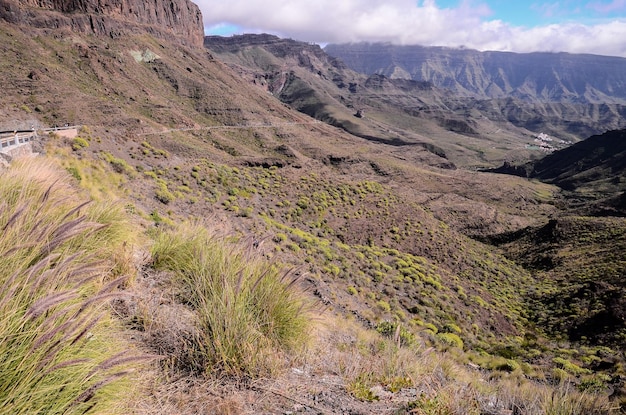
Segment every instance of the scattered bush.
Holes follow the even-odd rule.
[[[464,345],[463,342],[459,336],[453,333],[439,333],[438,332],[437,337],[441,344],[445,345],[443,346],[456,347],[462,349]]]
[[[591,370],[583,368],[575,364],[564,358],[557,357],[553,359],[553,363],[559,368],[564,370],[569,373],[575,375],[589,374],[592,373]]]
[[[79,171],[76,167],[72,166],[71,166],[66,169],[70,175],[76,179],[77,181],[81,181],[82,179],[82,177]]]
[[[383,312],[389,312],[391,311],[391,307],[389,303],[384,300],[379,300],[376,304],[379,309]]]
[[[112,167],[115,172],[120,173],[124,173],[132,176],[135,172],[134,168],[131,166],[123,159],[115,157],[112,154],[107,152],[102,152],[102,156]]]
[[[415,344],[415,335],[409,331],[404,327],[400,324],[393,322],[394,323],[385,321],[380,323],[376,326],[376,330],[384,336],[393,340],[396,344],[400,345],[409,346]]]
[[[449,333],[461,334],[462,332],[461,328],[457,325],[453,323],[448,323],[444,325],[442,329],[442,332]]]
[[[173,193],[168,190],[167,185],[163,183],[159,183],[157,190],[155,192],[155,198],[159,201],[164,204],[168,204],[176,199]]]
[[[82,148],[86,148],[89,147],[89,142],[85,139],[81,137],[75,137],[72,142],[72,148],[74,151],[78,151],[82,149]]]
[[[498,364],[495,368],[496,370],[508,372],[512,372],[520,368],[520,364],[514,360],[510,359],[506,359],[503,363]]]

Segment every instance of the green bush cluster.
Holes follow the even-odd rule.
[[[461,338],[457,334],[451,333],[438,333],[437,338],[442,345],[452,347],[456,347],[462,349],[464,344]]]
[[[84,148],[89,147],[89,142],[85,139],[81,137],[75,137],[72,142],[71,146],[74,151],[78,151]]]
[[[386,337],[394,340],[398,344],[405,346],[409,346],[414,345],[416,340],[415,335],[400,324],[401,323],[394,322],[385,321],[380,323],[376,326],[376,331]]]
[[[164,182],[159,182],[157,188],[155,192],[155,198],[159,201],[164,204],[168,204],[175,200],[176,199],[175,195],[171,192],[169,190],[167,186]]]

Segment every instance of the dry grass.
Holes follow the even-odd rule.
[[[116,341],[105,305],[107,300],[121,295],[118,288],[129,276],[123,275],[109,281],[114,262],[107,257],[118,250],[123,239],[123,220],[112,211],[106,213],[89,207],[67,183],[68,178],[49,163],[38,160],[16,162],[0,176],[0,303],[0,406],[7,414],[58,414],[121,413],[119,401],[113,393],[134,362],[143,358],[130,356],[123,352],[123,345]]]
[[[296,352],[307,342],[309,323],[309,304],[298,288],[299,277],[293,270],[286,272],[260,258],[252,246],[243,247],[213,235],[204,227],[187,225],[172,231],[159,232],[152,250],[154,268],[172,271],[181,290],[181,298],[196,314],[197,330],[190,331],[191,337],[186,340],[193,356],[190,370],[210,373],[214,371],[238,375],[262,376],[271,373],[280,367],[285,353]]]

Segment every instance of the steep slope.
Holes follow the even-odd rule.
[[[626,334],[626,262],[623,254],[626,247],[626,224],[623,218],[601,217],[564,216],[553,220],[541,227],[527,229],[519,233],[500,236],[495,242],[505,250],[509,258],[531,270],[540,283],[531,295],[532,300],[529,305],[529,318],[544,332],[560,338],[588,345],[600,345],[623,348],[623,341]],[[608,354],[603,362],[599,361],[594,364],[613,368],[618,361],[613,354]]]
[[[412,141],[416,133],[376,135],[389,125],[375,119],[358,125],[362,134],[351,134],[288,107],[265,90],[267,79],[240,67],[243,78],[201,47],[181,46],[179,39],[156,38],[143,31],[113,38],[15,25],[0,20],[0,86],[4,92],[0,115],[6,129],[32,121],[44,125],[83,123],[80,139],[65,139],[53,133],[44,139],[47,155],[56,158],[84,187],[104,199],[121,198],[126,212],[144,224],[147,236],[181,222],[216,222],[230,238],[250,239],[249,249],[275,263],[291,265],[313,295],[344,322],[350,318],[376,339],[369,342],[339,331],[328,345],[342,357],[319,377],[332,376],[334,387],[346,392],[339,374],[351,380],[364,399],[374,400],[371,382],[383,383],[371,369],[372,354],[390,364],[403,353],[422,349],[426,355],[452,350],[463,365],[471,358],[484,369],[525,379],[523,367],[536,381],[558,378],[542,372],[553,357],[569,356],[529,324],[527,297],[538,281],[528,270],[504,257],[501,251],[471,238],[509,232],[543,224],[557,212],[557,187],[514,177],[435,166],[444,159]],[[159,292],[168,276],[150,275],[144,263],[139,263],[150,298],[129,311],[132,325],[163,323],[145,307],[167,307],[172,314],[165,322],[180,322],[186,299],[182,292]],[[420,405],[416,380],[399,369],[383,381],[388,389],[413,389],[411,399]],[[427,84],[391,81],[384,91],[429,91]],[[185,378],[181,390],[205,394],[206,379]],[[179,390],[163,398],[176,403],[169,413],[181,413],[188,396]],[[245,402],[268,394],[253,381]],[[382,88],[388,78],[374,77],[364,81],[373,90]],[[432,379],[446,377],[440,363],[435,358]],[[307,89],[323,96],[315,83],[302,75]],[[359,412],[380,413],[387,400]],[[352,373],[345,366],[360,359],[367,362]],[[300,66],[286,60],[290,73],[299,74]],[[342,95],[351,89],[349,82],[341,87],[329,78]],[[489,407],[490,396],[482,403],[471,397],[472,405]],[[434,143],[442,129],[430,123]],[[309,390],[310,403],[325,397]],[[273,57],[260,50],[258,56],[273,64]],[[174,346],[184,350],[186,337],[171,336],[183,343]],[[345,105],[342,114],[360,121]],[[436,390],[425,399],[435,399],[444,392]],[[158,353],[168,353],[170,344],[162,345]],[[351,408],[366,406],[352,398]],[[288,59],[305,60],[299,51]],[[293,402],[281,407],[282,412],[293,409]],[[401,349],[402,342],[410,343],[414,349]],[[311,65],[316,68],[315,53],[310,53]],[[391,106],[384,111],[387,116],[396,114]],[[168,373],[161,378],[172,379],[181,375]],[[468,365],[474,378],[481,373]],[[301,364],[285,356],[286,364]],[[390,338],[385,342],[373,328]],[[302,366],[308,371],[309,360],[303,359]],[[409,123],[402,113],[397,122]]]
[[[506,164],[501,167],[490,171],[501,173],[511,174],[538,179],[547,183],[554,184],[567,191],[566,195],[572,205],[592,213],[608,215],[626,215],[624,200],[626,168],[626,130],[617,130],[590,137],[565,149],[553,153],[539,160],[522,165]]]
[[[295,243],[310,244],[309,237],[298,236],[298,228],[323,240],[322,245],[340,243],[356,246],[394,246],[398,252],[383,255],[388,267],[401,252],[433,261],[431,279],[452,278],[468,265],[464,261],[446,263],[461,246],[476,244],[458,231],[474,234],[497,233],[531,224],[553,209],[542,201],[544,191],[515,179],[437,169],[423,165],[424,153],[433,155],[418,146],[399,146],[349,135],[292,110],[260,89],[251,89],[203,49],[181,48],[179,44],[142,36],[129,36],[113,40],[94,37],[49,37],[43,32],[35,38],[15,27],[2,23],[3,87],[6,92],[3,118],[35,118],[46,124],[78,123],[90,125],[90,144],[81,151],[111,162],[128,179],[122,184],[138,208],[146,212],[168,212],[176,217],[203,217],[210,212],[221,217],[231,217],[231,226],[244,232],[284,232],[283,227],[293,231]],[[309,255],[317,259],[311,270],[330,286],[330,292],[339,292],[345,284],[334,271],[341,263],[340,274],[351,275],[348,263],[354,261],[355,268],[362,258],[333,254],[331,261],[314,244]],[[313,198],[345,185],[347,193],[327,195],[339,206],[318,211],[312,204],[331,205]],[[498,284],[493,285],[494,294],[471,281],[465,289],[483,298],[500,299]],[[521,326],[493,308],[508,333]],[[476,261],[488,263],[492,254],[484,247],[476,246]],[[538,201],[531,214],[516,204],[519,198]],[[425,230],[418,232],[405,223],[412,217],[420,217]],[[454,228],[452,236],[441,233],[439,218],[444,219]],[[516,188],[505,200],[491,189]],[[286,248],[285,257],[297,263],[305,259]],[[270,166],[276,177],[261,193]],[[371,180],[384,183],[384,189],[377,184],[359,190]],[[339,303],[347,307],[354,299],[340,297]],[[380,312],[373,303],[366,306],[374,311],[372,322]],[[416,305],[409,302],[397,305],[403,311]],[[328,235],[317,230],[324,219]],[[528,278],[523,270],[516,269],[517,278]],[[421,238],[442,239],[433,245]],[[89,175],[76,166],[78,177]],[[295,184],[311,182],[307,189]],[[501,274],[498,265],[490,272]],[[50,143],[63,148],[63,141]],[[433,210],[423,213],[422,205]],[[394,294],[385,294],[389,303]],[[458,216],[460,210],[472,214]],[[443,324],[443,316],[435,319]]]
[[[164,39],[175,38],[183,44],[197,46],[202,43],[203,31],[202,17],[199,8],[189,0],[173,0],[169,2],[148,2],[132,0],[117,0],[105,3],[86,0],[68,2],[60,0],[1,0],[0,5],[0,19],[27,27],[45,28],[54,30],[65,29],[78,32],[116,38],[133,33],[149,33]]]
[[[534,163],[531,177],[552,183],[569,190],[575,189],[591,191],[593,187],[598,193],[610,194],[626,190],[626,185],[623,180],[626,175],[626,130],[618,130],[591,137],[565,149],[554,153]]]
[[[622,343],[626,332],[626,305],[624,301],[626,290],[626,265],[624,254],[626,247],[626,202],[624,179],[626,175],[626,130],[617,130],[589,138],[534,162],[519,166],[507,165],[493,171],[525,176],[556,185],[563,189],[564,208],[571,213],[554,218],[545,225],[499,236],[493,242],[503,246],[509,258],[532,270],[543,283],[532,296],[536,302],[531,308],[534,321],[553,335],[589,344],[616,345]],[[603,363],[610,366],[616,363],[610,360]]]

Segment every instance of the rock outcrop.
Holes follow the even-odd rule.
[[[68,28],[73,31],[115,38],[125,34],[147,32],[157,37],[177,40],[186,46],[201,47],[203,43],[203,26],[201,12],[195,4],[188,0],[157,0],[148,2],[141,0],[113,0],[105,2],[97,0],[0,0],[0,18],[14,24],[30,26],[40,28],[57,29]]]

